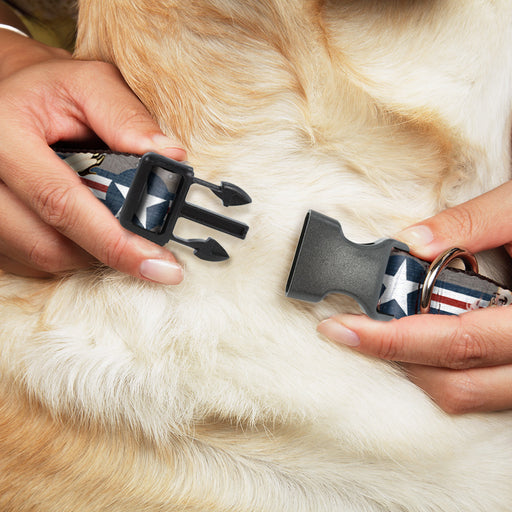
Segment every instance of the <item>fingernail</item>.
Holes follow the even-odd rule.
[[[187,156],[185,150],[181,148],[178,142],[162,134],[157,134],[152,137],[152,141],[155,146],[153,149],[164,152],[168,155],[177,160],[185,160]]]
[[[167,284],[171,285],[178,284],[183,280],[183,269],[179,264],[164,260],[154,259],[147,259],[142,262],[139,269],[140,274],[147,279],[163,284]]]
[[[359,336],[354,332],[333,319],[326,319],[319,324],[317,328],[318,332],[319,332],[334,342],[348,346],[354,347],[359,346],[360,342]]]
[[[420,225],[418,226],[414,226],[406,229],[397,234],[396,238],[404,242],[408,245],[410,249],[414,249],[416,250],[421,249],[429,245],[434,240],[434,236],[430,228],[424,225]]]

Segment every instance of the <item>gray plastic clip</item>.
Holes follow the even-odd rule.
[[[389,320],[394,317],[377,312],[377,307],[387,263],[393,249],[409,250],[405,244],[392,239],[385,239],[369,244],[356,244],[345,238],[340,223],[336,220],[310,209],[306,217],[286,286],[286,295],[291,298],[317,303],[331,293],[345,294],[355,299],[366,313],[374,319]]]

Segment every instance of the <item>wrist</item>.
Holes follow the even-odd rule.
[[[31,65],[53,59],[71,59],[71,54],[65,50],[48,46],[11,30],[0,29],[0,80],[5,78],[22,69]]]
[[[12,25],[0,23],[0,30],[7,30],[15,33],[25,37],[29,37],[29,34],[18,28]]]

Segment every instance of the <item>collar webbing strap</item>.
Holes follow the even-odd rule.
[[[236,206],[250,203],[251,199],[245,192],[234,184],[223,182],[218,186],[195,177],[191,167],[154,153],[147,153],[141,157],[134,155],[106,152],[69,151],[56,149],[57,155],[80,175],[82,181],[91,191],[120,221],[125,228],[162,246],[171,240],[192,248],[196,256],[202,259],[212,261],[221,261],[229,258],[228,254],[216,240],[209,238],[205,240],[197,239],[185,239],[174,235],[173,230],[179,217],[185,218],[241,239],[245,238],[249,227],[235,220],[186,202],[186,196],[192,184],[203,186],[211,190],[222,202],[224,206]]]
[[[314,211],[309,211],[306,217],[286,286],[287,297],[313,302],[321,301],[329,293],[340,293],[348,295],[356,299],[364,311],[373,318],[387,320],[420,313],[420,298],[431,275],[433,265],[411,255],[403,243],[388,238],[371,244],[356,244],[345,238],[338,221]],[[429,284],[429,312],[440,314],[457,314],[473,309],[491,306],[512,304],[512,292],[476,273],[448,268],[440,269],[433,284]]]
[[[512,303],[512,293],[508,290],[494,282],[476,273],[448,267],[441,271],[434,284],[429,313],[455,315],[471,310],[488,307],[492,305],[506,305]],[[377,307],[379,312],[398,318],[415,314],[420,312],[420,295],[426,279],[430,264],[404,251],[393,250],[388,261],[382,284],[382,288]]]

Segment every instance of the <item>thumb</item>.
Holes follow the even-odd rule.
[[[474,253],[508,244],[512,239],[512,181],[504,184],[499,187],[460,205],[448,209],[432,217],[405,229],[394,237],[407,244],[413,253],[420,257],[431,260],[450,247],[462,247]]]
[[[187,155],[180,142],[165,135],[137,96],[131,91],[119,72],[114,66],[104,63],[95,62],[87,64],[101,68],[95,75],[96,82],[82,82],[80,87],[81,97],[81,104],[89,126],[113,151],[142,154],[148,151],[154,151],[173,159],[181,161],[186,159]],[[96,93],[99,88],[98,82],[101,82],[101,94]]]

